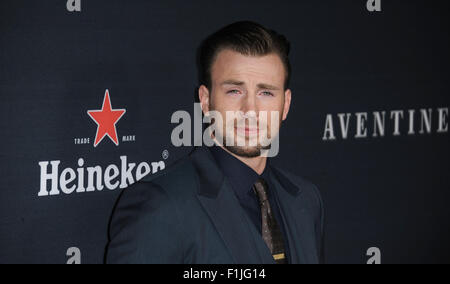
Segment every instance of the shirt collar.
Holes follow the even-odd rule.
[[[241,161],[220,147],[215,145],[211,147],[208,147],[223,173],[228,178],[232,185],[238,196],[243,198],[247,193],[252,191],[252,187],[259,177],[263,177],[267,182],[269,178],[269,159],[266,160],[266,165],[264,170],[262,174],[260,175],[251,168]]]

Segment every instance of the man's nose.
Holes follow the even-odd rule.
[[[246,126],[257,127],[258,123],[258,117],[257,119],[258,113],[258,108],[256,99],[254,96],[248,95],[245,99],[241,108],[241,109],[243,115],[242,119],[244,119],[245,123]]]
[[[255,115],[257,112],[257,104],[255,96],[248,94],[245,98],[242,105],[241,110],[244,114],[247,114],[247,116],[255,116]]]

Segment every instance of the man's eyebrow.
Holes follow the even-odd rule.
[[[241,81],[234,80],[230,79],[232,80],[226,80],[221,83],[222,87],[224,85],[232,85],[241,86],[245,85],[245,82]],[[278,90],[281,89],[277,87],[269,84],[263,83],[256,84],[258,85],[256,86],[260,89],[274,90]]]
[[[221,85],[234,85],[241,86],[245,84],[243,81],[239,81],[230,79],[231,80],[226,80],[221,83]]]
[[[261,83],[256,85],[258,86],[257,87],[260,89],[276,90],[277,90],[281,89],[277,87],[269,84]]]

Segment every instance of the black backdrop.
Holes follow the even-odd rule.
[[[193,92],[196,86],[195,49],[205,36],[225,25],[238,20],[253,20],[285,34],[291,42],[293,105],[281,132],[280,153],[273,162],[313,181],[321,190],[326,210],[326,263],[365,263],[370,259],[366,252],[371,246],[380,249],[382,263],[425,263],[448,262],[449,246],[449,146],[448,123],[449,89],[449,7],[446,1],[381,0],[381,11],[369,12],[365,0],[327,1],[322,0],[294,1],[157,1],[81,0],[81,11],[68,12],[65,0],[41,1],[0,0],[0,263],[71,263],[76,253],[82,263],[102,263],[107,237],[108,220],[114,203],[122,188],[102,189],[96,185],[94,191],[63,193],[59,176],[55,195],[40,195],[42,182],[47,181],[43,193],[50,191],[52,180],[40,177],[53,171],[50,162],[59,160],[58,173],[78,172],[79,161],[87,183],[87,167],[98,166],[103,173],[114,168],[121,172],[117,180],[130,184],[136,180],[136,167],[131,176],[122,173],[123,161],[160,171],[188,152],[190,147],[173,147],[169,136],[176,125],[170,123],[172,113],[177,110],[193,111]],[[86,111],[101,109],[106,89],[108,88],[113,109],[126,109],[126,113],[117,123],[118,147],[108,137],[94,147],[97,126]],[[374,112],[385,113],[385,136],[373,136],[376,119]],[[347,139],[343,138],[339,115],[348,113],[350,118]],[[358,116],[365,121],[368,137],[356,138]],[[399,119],[399,135],[395,135],[395,110],[403,110],[403,119]],[[409,134],[409,110],[414,110],[414,134]],[[89,138],[89,144],[79,144],[84,138]],[[72,185],[81,179],[78,174]]]

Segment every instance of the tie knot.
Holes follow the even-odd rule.
[[[265,202],[268,198],[267,193],[267,189],[268,187],[266,181],[262,178],[258,178],[258,179],[254,184],[254,188],[256,195],[257,193],[258,198],[261,203]]]

